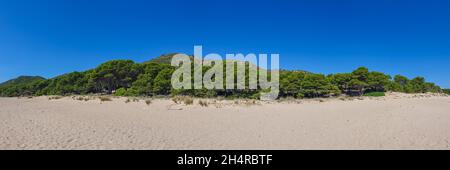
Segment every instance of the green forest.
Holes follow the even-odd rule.
[[[74,72],[62,75],[49,79],[38,77],[23,76],[0,84],[0,96],[7,97],[32,96],[53,95],[74,95],[103,94],[121,96],[162,96],[187,95],[197,97],[216,97],[221,96],[227,98],[251,98],[255,99],[259,98],[260,90],[209,90],[205,89],[197,90],[172,90],[171,77],[176,68],[169,64],[173,55],[165,55],[150,61],[142,63],[136,63],[130,60],[115,60],[104,63],[93,69],[82,72]],[[397,75],[393,77],[380,72],[372,71],[365,67],[361,67],[349,73],[341,73],[328,75],[312,73],[304,71],[280,70],[280,97],[309,98],[338,96],[344,94],[352,96],[360,96],[383,95],[378,93],[390,91],[409,93],[424,93],[428,92],[439,93],[449,93],[449,90],[442,89],[433,83],[426,82],[425,78],[421,77],[410,79],[401,75]],[[209,68],[204,67],[205,71]]]

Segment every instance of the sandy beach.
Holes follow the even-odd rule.
[[[0,149],[159,149],[317,149],[450,149],[450,97],[430,95],[409,95],[394,93],[385,97],[375,98],[333,99],[319,99],[273,102],[269,103],[257,101],[220,101],[209,99],[207,108],[200,106],[197,98],[193,105],[175,104],[171,99],[153,99],[148,105],[145,100],[126,102],[127,98],[115,98],[111,101],[102,102],[98,99],[84,101],[69,97],[52,100],[47,97],[21,98],[0,98]]]

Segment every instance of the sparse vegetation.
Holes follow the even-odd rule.
[[[244,103],[247,107],[248,106],[255,105],[255,101],[247,100],[245,100]]]
[[[52,100],[58,100],[62,98],[62,96],[51,96],[47,99]]]
[[[203,107],[208,107],[208,102],[207,101],[199,100],[199,105]]]
[[[256,100],[245,100],[244,103],[246,106],[250,106],[257,105],[257,104]]]
[[[152,102],[152,100],[148,99],[144,102],[148,105],[150,105]]]
[[[74,96],[72,97],[74,100],[85,101],[89,101],[90,99],[90,97],[88,96]]]
[[[250,99],[240,100],[242,99],[237,99],[232,102],[236,105],[252,106],[255,105],[259,104],[256,100]]]
[[[450,95],[450,89],[443,89],[443,92],[449,95]]]
[[[202,97],[220,97],[230,99],[257,99],[262,89],[252,90],[247,89],[241,90],[218,90],[196,89],[176,90],[171,87],[171,76],[176,67],[172,67],[168,62],[173,55],[166,55],[151,61],[142,63],[135,63],[130,60],[115,60],[104,63],[96,68],[82,72],[75,72],[66,74],[50,79],[45,79],[41,77],[23,77],[0,84],[0,96],[12,97],[27,96],[57,95],[64,96],[68,95],[105,94],[117,96],[138,97],[179,95],[183,96]],[[362,96],[369,93],[376,92],[385,92],[389,91],[411,93],[424,93],[428,92],[439,93],[444,91],[439,87],[432,83],[427,83],[423,77],[417,77],[410,80],[406,77],[398,75],[393,78],[380,72],[371,71],[363,66],[350,73],[341,73],[328,75],[318,74],[302,71],[292,71],[284,70],[280,71],[280,97],[309,98],[338,96],[344,94],[351,96]],[[204,71],[209,70],[205,66]],[[249,81],[247,76],[246,81]],[[445,92],[449,93],[448,89]]]
[[[173,102],[177,104],[181,104],[183,100],[183,97],[185,96],[174,96],[172,99]]]
[[[73,96],[72,98],[75,100],[83,101],[87,101],[91,100],[91,96]]]

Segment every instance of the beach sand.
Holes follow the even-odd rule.
[[[125,102],[128,98],[115,98],[111,101],[102,102],[98,99],[86,101],[80,101],[70,97],[50,101],[48,97],[22,98],[0,98],[0,149],[138,149],[226,149],[376,149],[450,149],[450,97],[430,95],[412,95],[393,93],[385,97],[376,98],[332,99],[318,99],[277,102],[229,101],[208,100],[208,107],[201,107],[196,99],[193,105],[175,104],[171,99],[154,99],[148,106],[144,100]]]

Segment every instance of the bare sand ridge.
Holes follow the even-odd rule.
[[[148,106],[144,100],[126,103],[127,98],[118,98],[105,102],[99,100],[81,101],[68,97],[56,100],[50,100],[46,97],[29,98],[0,98],[0,149],[450,149],[450,97],[429,95],[408,95],[395,93],[385,97],[348,100],[342,99],[323,99],[268,103],[256,102],[215,101],[209,100],[208,107],[201,107],[196,99],[193,105],[176,104],[168,99],[154,99]]]

